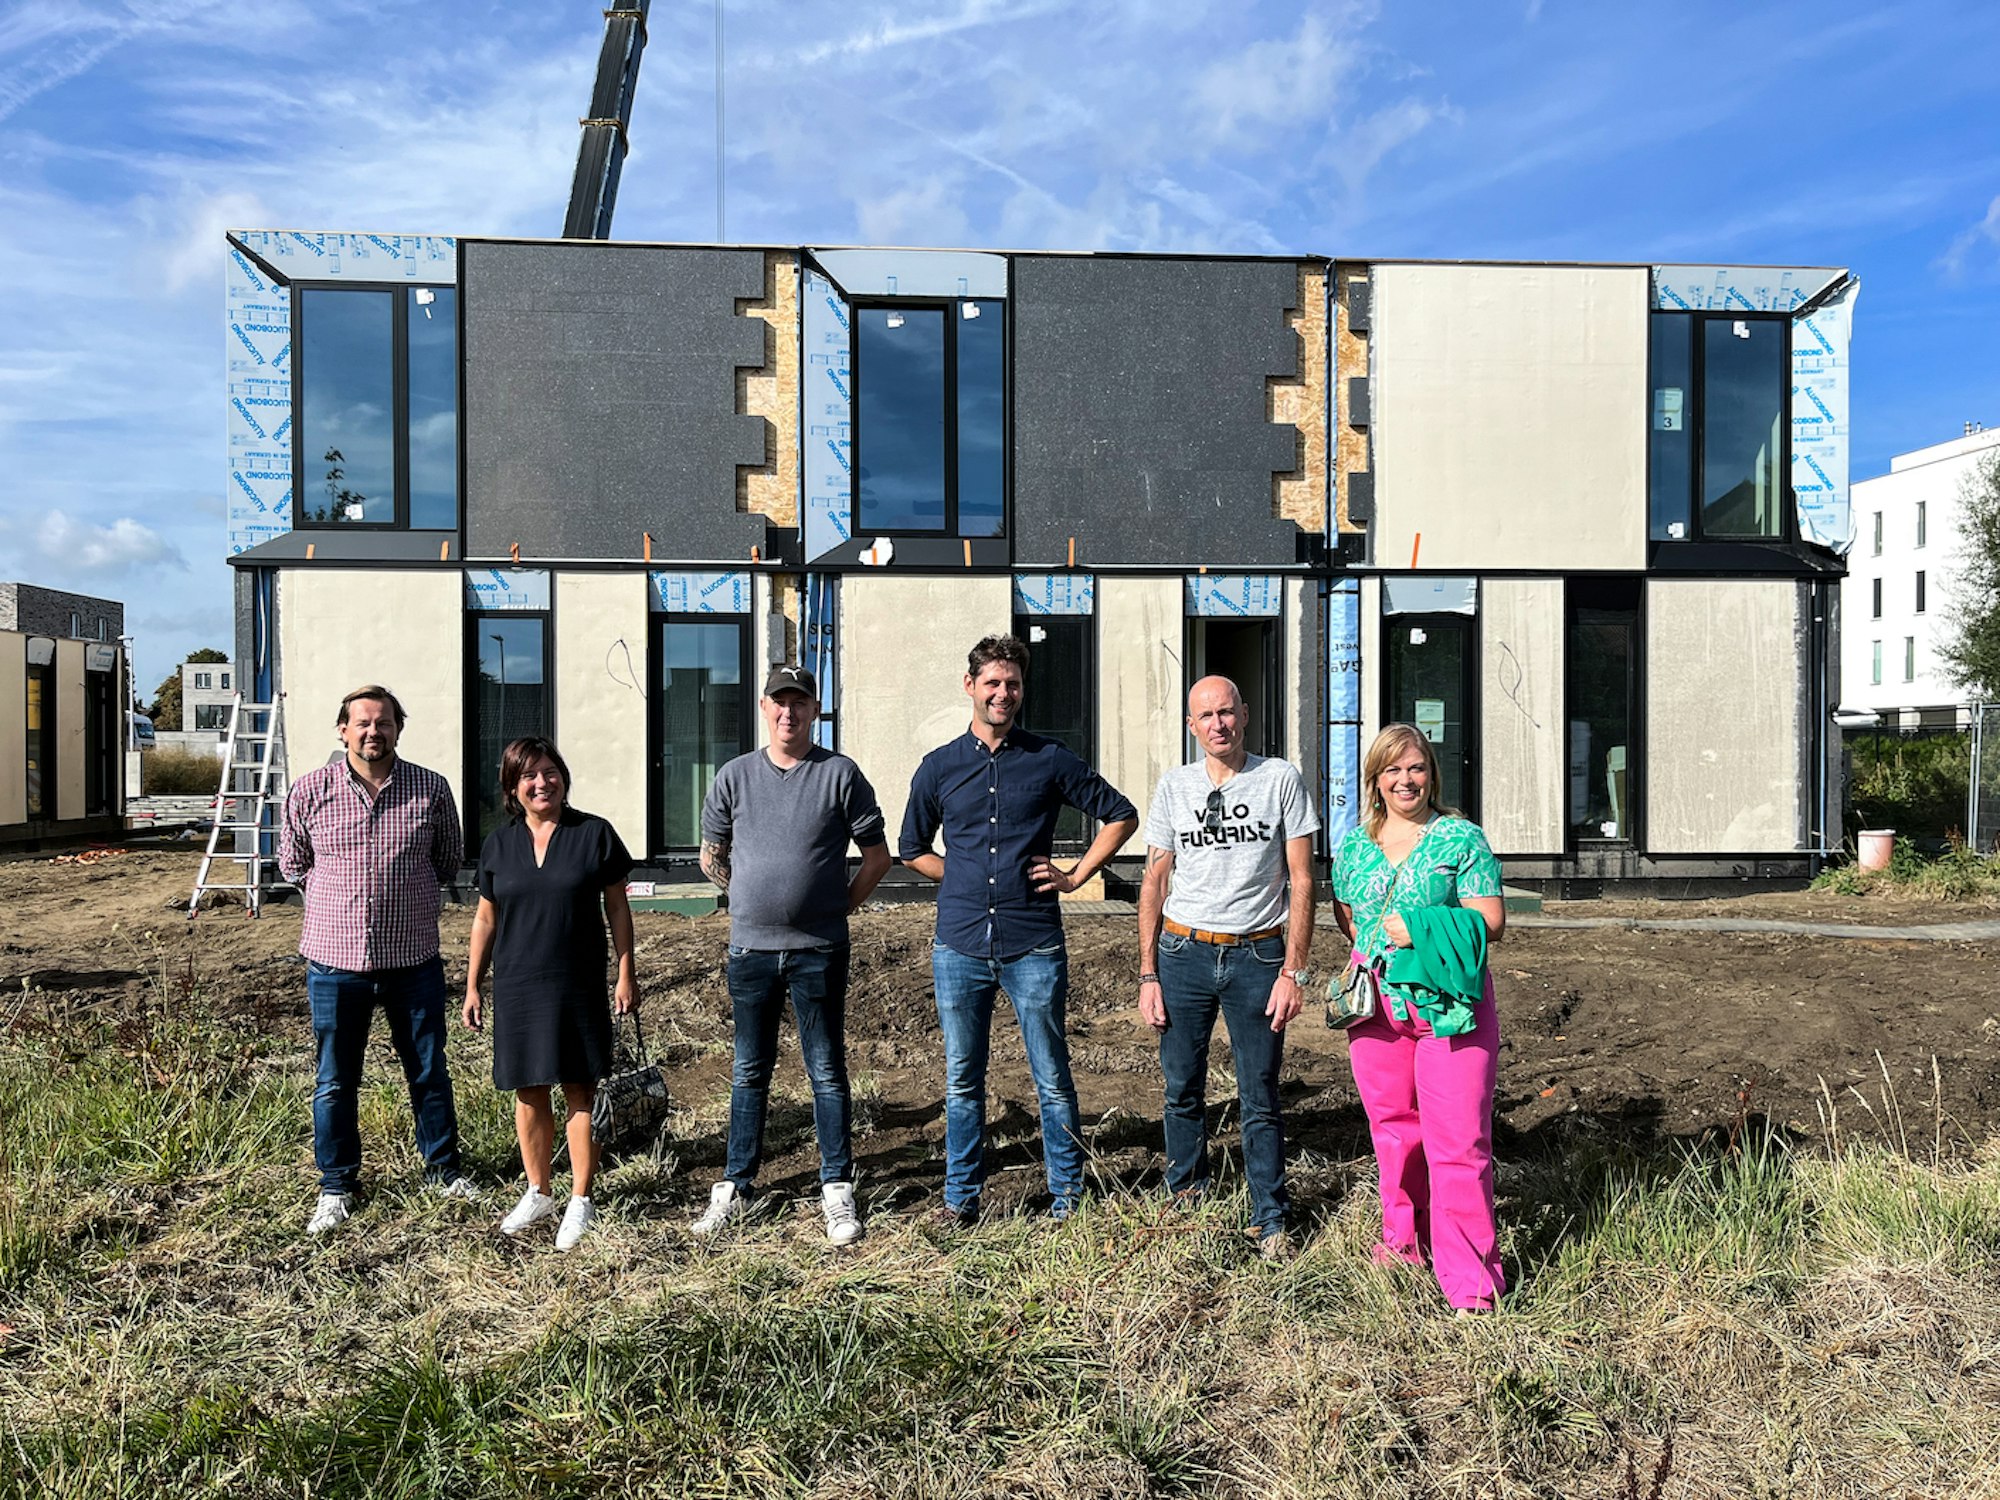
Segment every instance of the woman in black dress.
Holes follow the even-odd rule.
[[[511,819],[487,837],[477,873],[481,899],[473,921],[463,1019],[474,1030],[481,1024],[480,982],[491,959],[494,965],[493,1068],[495,1088],[516,1092],[516,1125],[528,1186],[520,1202],[500,1223],[503,1233],[515,1235],[560,1209],[551,1189],[554,1124],[550,1086],[562,1087],[574,1185],[557,1234],[557,1250],[571,1250],[595,1217],[589,1196],[596,1160],[590,1121],[596,1081],[611,1071],[613,1022],[606,1001],[606,925],[618,960],[614,1002],[621,1014],[638,1004],[633,962],[634,932],[624,882],[634,862],[609,822],[568,806],[569,770],[552,742],[536,736],[510,742],[501,757],[500,790]]]

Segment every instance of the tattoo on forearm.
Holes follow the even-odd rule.
[[[730,844],[705,841],[700,846],[699,864],[704,874],[720,889],[727,890],[731,875]]]

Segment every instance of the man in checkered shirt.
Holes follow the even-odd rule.
[[[372,1014],[380,1007],[408,1082],[418,1147],[429,1183],[451,1196],[471,1196],[472,1184],[460,1174],[457,1122],[444,1049],[449,999],[439,951],[440,886],[456,878],[463,856],[463,834],[451,789],[443,776],[397,757],[396,744],[407,715],[392,692],[371,684],[345,695],[334,723],[347,754],[298,778],[286,799],[278,853],[279,869],[304,892],[301,952],[308,962],[307,989],[318,1060],[312,1120],[321,1191],[306,1233],[319,1236],[349,1218],[358,1186],[361,1160],[357,1097]]]

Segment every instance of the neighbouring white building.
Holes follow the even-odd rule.
[[[1851,492],[1855,539],[1842,589],[1842,707],[1882,714],[1885,728],[1967,724],[1971,695],[1951,682],[1936,651],[1939,631],[1950,618],[1961,535],[1961,489],[1980,463],[2000,445],[2000,431],[1969,422],[1964,436],[1893,457],[1889,473],[1854,484]]]

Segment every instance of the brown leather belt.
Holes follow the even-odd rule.
[[[1167,932],[1211,945],[1230,946],[1247,944],[1282,934],[1283,926],[1275,926],[1251,933],[1233,934],[1216,932],[1190,927],[1170,919],[1163,919],[1163,925]]]

